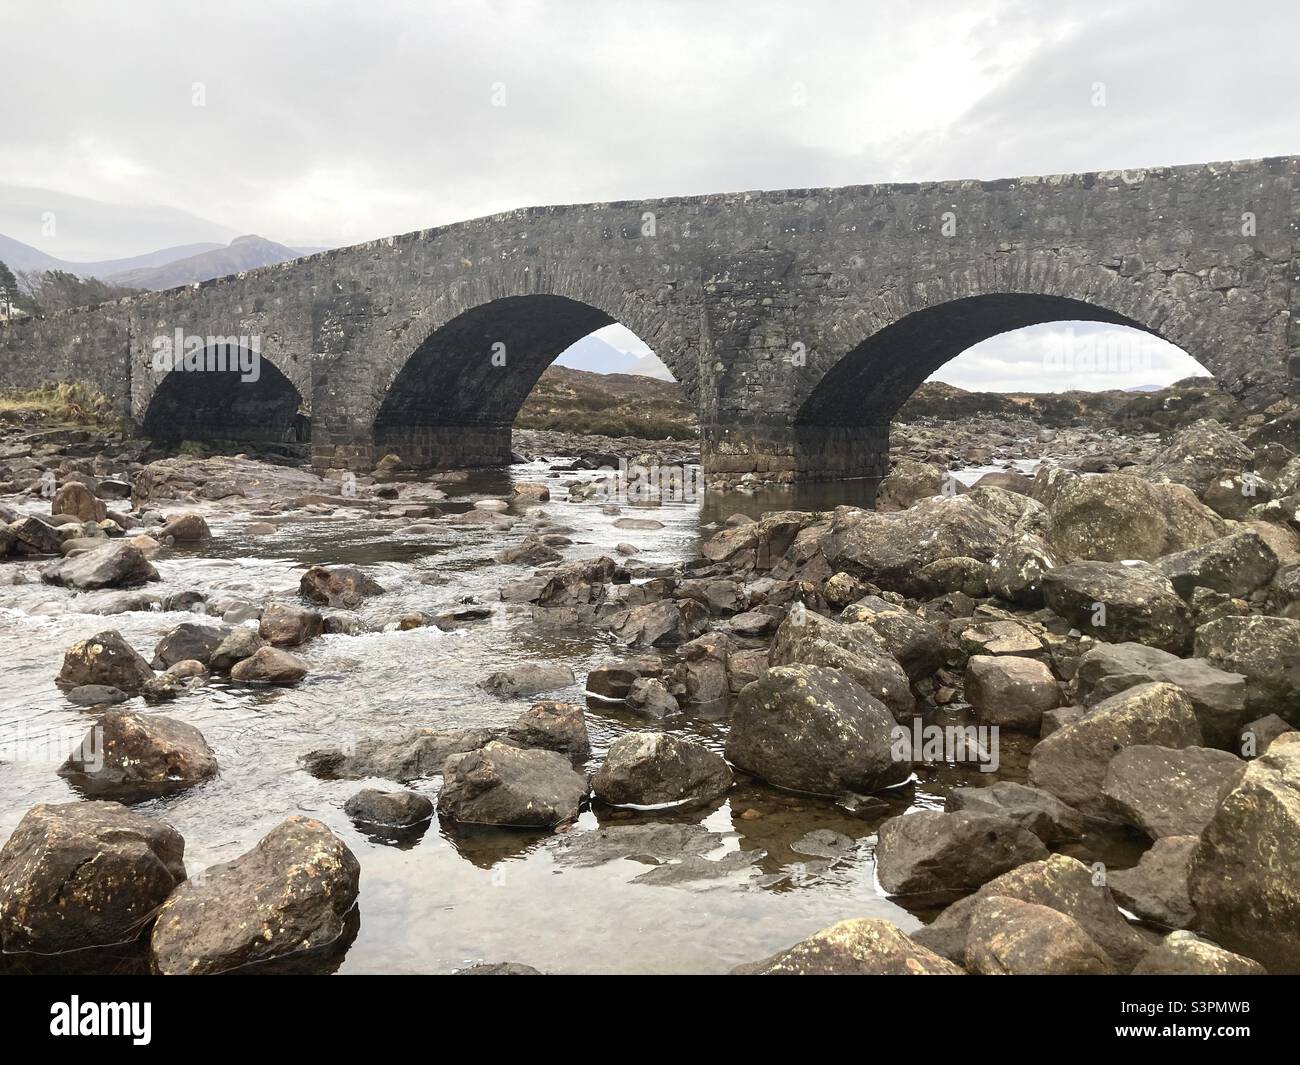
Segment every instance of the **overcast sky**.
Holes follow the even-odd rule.
[[[296,246],[350,243],[526,205],[881,181],[1008,176],[1300,153],[1299,3],[1294,0],[964,0],[952,3],[683,0],[501,0],[246,2],[6,0],[0,23],[0,101],[4,101],[0,183],[105,201],[177,208],[178,242],[230,234],[253,232]],[[75,232],[45,238],[35,224],[13,236],[67,259],[136,254],[153,249],[135,229],[79,246]],[[1093,106],[1098,83],[1104,86],[1105,106]]]

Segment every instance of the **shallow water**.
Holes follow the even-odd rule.
[[[479,962],[517,961],[555,972],[718,972],[767,955],[839,919],[877,915],[914,929],[918,918],[882,895],[874,876],[874,832],[881,819],[914,806],[940,807],[950,787],[996,779],[969,766],[922,767],[914,784],[887,797],[886,807],[864,819],[827,800],[796,796],[744,781],[713,807],[666,814],[598,808],[583,814],[573,833],[611,824],[674,821],[700,824],[719,835],[713,859],[732,851],[766,852],[757,862],[717,877],[673,886],[631,883],[651,867],[643,860],[619,859],[589,866],[565,860],[553,836],[502,830],[451,831],[435,822],[422,834],[397,841],[374,838],[350,823],[342,804],[362,786],[396,787],[391,781],[318,781],[297,766],[302,753],[369,735],[399,736],[416,727],[505,726],[534,700],[489,696],[475,685],[490,672],[527,660],[558,661],[572,666],[579,683],[545,697],[581,701],[586,670],[623,652],[604,632],[539,632],[525,610],[497,602],[497,588],[532,568],[494,562],[494,555],[526,531],[432,522],[428,533],[401,532],[410,523],[347,510],[290,522],[266,537],[243,531],[256,517],[209,507],[214,540],[201,554],[165,549],[154,562],[164,580],[149,593],[197,589],[210,595],[296,598],[299,576],[312,563],[360,563],[388,590],[357,611],[369,621],[389,622],[409,611],[437,612],[471,600],[496,606],[494,617],[446,633],[434,627],[321,637],[297,650],[313,670],[298,688],[252,691],[215,682],[154,709],[200,727],[218,757],[221,775],[199,787],[140,807],[168,820],[184,835],[189,873],[238,856],[287,815],[304,814],[324,820],[356,853],[362,864],[359,932],[337,969],[344,972],[445,972]],[[78,794],[54,772],[94,719],[68,702],[54,683],[65,647],[105,628],[117,628],[148,659],[161,636],[193,613],[136,612],[105,617],[73,612],[65,590],[35,583],[0,587],[0,660],[5,664],[0,729],[0,840],[34,803],[73,801]],[[643,561],[670,562],[693,556],[708,524],[736,511],[826,507],[860,500],[863,485],[817,486],[811,494],[771,493],[605,513],[597,502],[544,504],[554,524],[574,529],[565,558],[591,557],[632,541]],[[656,724],[617,704],[588,700],[594,767],[615,737],[638,728],[665,728],[721,748],[726,738],[725,712],[685,713]],[[444,486],[451,506],[506,493],[512,480],[560,482],[573,477],[538,462]],[[831,861],[792,850],[793,842],[814,829],[829,829],[854,839],[846,855]],[[1003,736],[1001,779],[1023,779],[1026,752]],[[618,516],[651,516],[664,523],[656,530],[615,528]],[[439,779],[412,785],[434,798]]]

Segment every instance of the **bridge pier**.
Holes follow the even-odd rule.
[[[347,469],[356,472],[370,472],[387,454],[397,455],[406,469],[439,470],[508,465],[511,458],[511,425],[507,424],[455,426],[433,425],[400,428],[388,427],[376,432],[372,437],[352,435],[332,438],[327,434],[313,437],[312,464],[317,469]]]
[[[889,460],[888,425],[809,425],[781,423],[746,424],[708,424],[701,428],[702,462],[706,478],[710,483],[737,482],[750,472],[764,481],[783,483],[831,481],[859,478],[879,479],[887,473]]]

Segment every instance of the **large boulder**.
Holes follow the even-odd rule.
[[[128,801],[172,793],[195,785],[215,775],[217,771],[216,758],[199,730],[187,723],[160,715],[111,711],[102,715],[77,748],[59,769],[59,775],[68,778],[85,794]]]
[[[1006,601],[1028,608],[1042,607],[1043,603],[1042,575],[1062,561],[1042,537],[1034,533],[1025,532],[1015,536],[1000,546],[989,565],[988,588],[992,594]]]
[[[1250,717],[1276,713],[1294,724],[1300,723],[1300,620],[1263,615],[1250,616],[1226,616],[1207,623],[1196,630],[1194,653],[1220,669],[1241,674],[1246,678],[1247,689],[1246,700]]]
[[[790,610],[775,634],[768,658],[769,666],[809,665],[826,667],[843,671],[872,696],[882,702],[898,721],[909,721],[915,711],[915,701],[906,672],[898,661],[884,648],[882,639],[870,622],[845,624],[827,619],[809,610],[801,603],[796,603]]]
[[[1038,734],[1043,713],[1062,704],[1060,689],[1050,669],[1043,663],[1035,659],[1006,655],[978,655],[969,659],[964,680],[965,695],[980,722],[1013,730]]]
[[[1132,869],[1110,871],[1107,875],[1107,882],[1118,904],[1142,919],[1170,928],[1181,929],[1191,925],[1194,916],[1188,892],[1188,871],[1192,855],[1199,843],[1199,836],[1164,836],[1156,841]]]
[[[147,661],[132,648],[116,630],[105,630],[75,644],[66,651],[62,668],[57,679],[59,685],[66,688],[74,688],[86,685],[99,685],[117,688],[129,694],[137,694],[154,675]]]
[[[274,646],[281,647],[298,646],[323,633],[324,622],[321,613],[281,602],[272,602],[265,607],[260,620],[259,635]]]
[[[648,807],[706,802],[723,794],[732,786],[733,774],[723,757],[700,743],[660,732],[633,732],[620,737],[611,745],[604,762],[592,779],[592,789],[596,797],[612,805]]]
[[[443,785],[436,808],[443,818],[465,823],[549,829],[576,818],[588,791],[587,780],[574,770],[568,758],[551,751],[518,748],[492,741],[480,749],[450,756],[443,766]]]
[[[959,967],[918,944],[888,921],[863,918],[839,922],[764,960],[737,967],[733,972],[742,975],[964,975]]]
[[[1128,972],[1147,951],[1148,940],[1128,923],[1118,909],[1103,877],[1097,876],[1078,860],[1061,854],[1054,854],[1044,860],[1024,864],[988,882],[974,894],[949,906],[928,926],[915,934],[916,941],[954,961],[964,960],[972,913],[985,898],[1004,896],[1047,906],[1070,917],[1103,949],[1118,971]]]
[[[555,751],[567,755],[574,761],[584,761],[591,755],[591,744],[582,704],[553,701],[539,701],[524,712],[507,731],[509,739],[521,746]]]
[[[1182,484],[1201,496],[1217,477],[1225,471],[1243,469],[1252,461],[1252,452],[1231,432],[1219,422],[1205,417],[1178,431],[1150,463],[1148,471],[1153,479]]]
[[[1111,760],[1124,748],[1141,744],[1178,748],[1201,745],[1199,725],[1189,700],[1181,690],[1168,683],[1153,683],[1136,686],[1097,704],[1092,710],[1041,740],[1030,755],[1029,783],[1050,792],[1069,805],[1101,819],[1113,819],[1113,812],[1104,804],[1102,789]]]
[[[230,678],[239,684],[278,686],[290,686],[298,683],[308,674],[309,668],[305,661],[287,651],[271,646],[261,646],[252,654],[236,662],[230,669]]]
[[[634,607],[613,615],[609,621],[609,627],[617,639],[626,644],[637,648],[669,647],[690,641],[701,635],[708,625],[708,610],[695,599],[663,600]]]
[[[1191,859],[1188,877],[1189,896],[1196,914],[1196,927],[1220,945],[1262,963],[1272,973],[1300,973],[1300,743],[1278,740],[1259,758],[1247,763],[1233,783],[1228,786]]]
[[[125,942],[140,935],[155,911],[185,878],[183,839],[171,826],[112,802],[76,802],[67,804],[35,806],[28,810],[0,851],[0,947],[4,952],[52,954]]]
[[[215,652],[232,630],[226,627],[186,622],[169,631],[156,646],[152,665],[154,669],[164,670],[180,661],[197,661],[208,667]]]
[[[1255,976],[1268,975],[1268,971],[1256,961],[1231,952],[1187,931],[1175,931],[1145,955],[1133,970],[1133,976],[1173,976],[1196,975],[1225,976]]]
[[[734,710],[726,750],[727,758],[735,765],[777,787],[818,794],[837,794],[847,790],[867,794],[900,782],[910,774],[910,761],[896,759],[892,746],[894,719],[887,707],[861,687],[844,671],[821,666],[794,665],[774,667],[742,690]]]
[[[334,566],[312,566],[300,580],[300,594],[311,601],[335,607],[354,608],[367,597],[384,593],[384,588],[356,567],[344,565]]]
[[[42,581],[85,591],[113,588],[129,588],[160,579],[156,570],[138,547],[127,541],[118,540],[66,557],[43,568],[40,574]]]
[[[527,662],[492,673],[480,683],[482,688],[501,697],[530,696],[546,691],[567,687],[575,683],[576,678],[569,667],[555,663],[545,663]]]
[[[1082,631],[1111,642],[1134,641],[1178,654],[1185,652],[1191,645],[1194,631],[1191,610],[1159,572],[1150,566],[1115,562],[1078,562],[1053,569],[1042,576],[1044,595],[1048,607]]]
[[[937,626],[905,609],[874,595],[868,595],[845,607],[838,620],[850,626],[866,626],[875,636],[880,647],[894,657],[912,681],[930,676],[949,661],[954,650],[950,641]]]
[[[1078,812],[1046,791],[1009,781],[998,781],[986,786],[967,786],[955,788],[949,793],[944,806],[950,811],[966,810],[972,812],[993,814],[1009,818],[1038,837],[1045,843],[1050,844],[1080,839],[1085,833],[1085,820]]]
[[[894,462],[889,472],[878,484],[875,503],[878,510],[883,512],[905,510],[920,500],[941,494],[952,476],[936,465],[908,459],[901,459]]]
[[[1075,919],[1049,906],[1016,898],[995,895],[981,898],[971,909],[964,959],[968,972],[980,975],[1109,975],[1116,972],[1112,960]]]
[[[1041,840],[1014,820],[999,814],[923,810],[890,818],[880,825],[875,855],[878,880],[891,895],[966,893],[974,890],[995,877],[1019,865],[1047,857],[1048,852]]]
[[[407,782],[439,774],[450,756],[482,748],[496,737],[491,730],[481,728],[442,730],[422,728],[395,739],[364,737],[358,739],[351,750],[340,748],[316,749],[303,756],[302,763],[307,772],[324,779],[360,779],[375,777]]]
[[[1102,786],[1103,800],[1119,819],[1137,828],[1153,839],[1169,836],[1198,836],[1214,814],[1220,789],[1241,769],[1242,760],[1229,752],[1193,746],[1176,749],[1147,745],[1134,745],[1119,751],[1110,762]]]
[[[347,846],[320,821],[294,815],[273,829],[249,851],[232,861],[210,867],[175,891],[160,910],[151,938],[151,963],[157,972],[169,975],[221,974],[246,967],[328,950],[348,935],[359,890],[360,864]]]
[[[1199,547],[1163,556],[1154,567],[1170,581],[1175,591],[1189,601],[1195,588],[1207,588],[1243,599],[1271,581],[1278,567],[1278,558],[1272,549],[1257,532],[1248,530],[1226,536]]]
[[[107,506],[85,485],[78,482],[68,482],[61,486],[54,495],[51,505],[51,515],[71,515],[83,522],[93,522],[97,523],[107,518]]]
[[[845,509],[836,513],[821,548],[830,567],[872,582],[883,589],[913,596],[925,596],[931,587],[920,571],[926,566],[941,559],[966,558],[988,563],[1011,532],[1004,523],[965,496],[942,496],[925,499],[904,511],[890,513]]]

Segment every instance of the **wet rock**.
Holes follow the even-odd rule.
[[[1190,926],[1195,917],[1188,893],[1188,871],[1192,854],[1199,843],[1199,836],[1164,836],[1156,841],[1140,858],[1137,866],[1131,869],[1114,871],[1107,874],[1107,883],[1118,904],[1138,917],[1169,928],[1182,929]]]
[[[0,851],[0,946],[5,952],[50,954],[122,943],[137,937],[148,926],[154,912],[186,877],[183,839],[170,825],[112,802],[77,802],[57,805],[37,805],[28,810]]]
[[[987,577],[988,590],[994,595],[1011,603],[1030,608],[1042,607],[1044,600],[1042,582],[1043,574],[1060,563],[1059,558],[1041,537],[1032,533],[1022,533],[1000,547],[990,562]]]
[[[678,701],[662,681],[656,678],[638,677],[631,685],[626,698],[627,704],[630,708],[653,717],[660,718],[679,712],[680,708]]]
[[[62,538],[54,527],[33,516],[26,516],[13,521],[8,527],[15,543],[25,554],[37,554],[56,555],[60,553]]]
[[[739,975],[963,975],[962,970],[911,939],[890,922],[867,918],[844,921],[829,927],[766,959],[737,967],[732,972]]]
[[[777,787],[818,794],[835,794],[846,791],[868,794],[904,780],[910,771],[910,762],[895,759],[892,747],[893,717],[885,706],[842,671],[821,666],[797,665],[770,668],[762,677],[742,690],[734,711],[725,754],[733,764]]]
[[[465,823],[549,829],[576,818],[588,791],[586,780],[573,769],[568,759],[554,752],[515,748],[493,741],[480,749],[449,757],[443,767],[443,787],[438,797],[437,810],[443,818]]]
[[[549,546],[535,535],[528,535],[518,544],[510,547],[499,553],[496,557],[499,562],[506,564],[516,563],[535,567],[562,560],[563,556],[560,552]]]
[[[349,798],[344,807],[345,813],[354,820],[367,824],[388,827],[408,828],[431,820],[434,812],[433,802],[427,797],[411,791],[388,792],[375,789],[363,789]]]
[[[160,540],[169,537],[176,542],[196,542],[205,541],[211,538],[210,530],[204,518],[197,513],[187,512],[177,515],[171,515],[159,531],[158,536]]]
[[[356,567],[343,565],[327,566],[312,566],[300,580],[300,594],[310,601],[335,607],[353,608],[357,606],[367,597],[384,594],[384,588]]]
[[[540,970],[521,963],[506,962],[502,963],[485,963],[458,970],[454,975],[481,975],[488,976],[511,975],[545,975]]]
[[[236,662],[230,669],[230,676],[233,681],[243,684],[280,686],[289,686],[299,682],[309,673],[309,667],[304,660],[284,650],[270,646],[261,646],[252,655]]]
[[[790,848],[794,853],[830,859],[845,857],[855,849],[857,843],[852,837],[827,829],[817,829],[805,834],[790,844]]]
[[[1269,583],[1278,567],[1278,557],[1257,532],[1247,531],[1232,534],[1199,547],[1165,556],[1156,563],[1156,569],[1169,580],[1177,594],[1190,601],[1194,588],[1206,588],[1240,597],[1248,595]]]
[[[725,793],[733,783],[733,774],[723,758],[702,744],[660,732],[637,732],[621,736],[611,745],[605,760],[593,778],[592,790],[599,799],[612,805],[647,807],[705,802]]]
[[[338,748],[313,750],[303,757],[302,762],[306,771],[324,779],[360,779],[375,777],[404,782],[421,779],[440,773],[446,760],[453,755],[481,748],[494,739],[496,735],[489,729],[437,730],[423,727],[401,738],[390,740],[362,736],[351,751]]]
[[[971,909],[964,958],[967,971],[980,975],[1110,975],[1115,973],[1114,964],[1106,953],[1072,917],[1048,906],[1005,896],[989,896],[980,899]]]
[[[567,687],[575,683],[576,679],[571,669],[566,666],[553,663],[524,663],[491,674],[481,682],[481,687],[493,694],[504,697],[529,696],[550,690]]]
[[[738,874],[752,876],[755,865],[765,857],[767,852],[760,850],[729,851],[716,859],[690,855],[680,861],[656,866],[633,878],[631,884],[682,887],[712,881],[731,879]]]
[[[1083,631],[1110,642],[1134,641],[1178,654],[1184,653],[1191,646],[1193,634],[1191,611],[1166,579],[1152,567],[1135,564],[1096,562],[1079,562],[1053,569],[1043,576],[1045,602],[1056,613]]]
[[[867,595],[841,611],[839,621],[852,625],[864,625],[876,636],[881,647],[896,659],[912,681],[932,675],[952,657],[954,649],[950,641],[937,626],[905,609],[874,595]]]
[[[510,499],[511,505],[528,505],[549,502],[551,498],[551,493],[549,488],[546,484],[534,482],[518,482],[513,487]]]
[[[81,685],[66,692],[66,698],[75,705],[86,707],[115,704],[127,701],[131,697],[115,687],[98,684]]]
[[[607,699],[618,700],[626,699],[634,682],[641,677],[660,677],[664,671],[662,663],[652,655],[635,658],[608,663],[589,671],[586,681],[586,693]]]
[[[259,631],[260,636],[275,647],[291,647],[298,646],[323,633],[323,619],[320,613],[285,603],[273,602],[265,607],[261,617]]]
[[[129,694],[139,694],[144,684],[155,675],[148,664],[124,639],[117,630],[105,630],[75,644],[65,652],[63,665],[57,679],[59,686],[73,688],[85,685],[101,685],[115,687]]]
[[[1102,788],[1112,758],[1124,748],[1139,745],[1156,745],[1180,749],[1201,744],[1200,728],[1189,700],[1179,688],[1165,683],[1142,684],[1103,701],[1083,716],[1041,740],[1030,756],[1029,783],[1056,795],[1062,801],[1093,816],[1105,819],[1114,816],[1103,803]]]
[[[86,591],[110,588],[129,588],[160,579],[158,573],[139,548],[127,541],[113,541],[69,556],[42,569],[41,578],[44,582]]]
[[[879,826],[876,853],[877,875],[882,886],[892,895],[969,892],[1006,871],[1024,863],[1045,858],[1048,852],[1040,839],[1006,816],[966,811],[950,812],[922,810],[888,819]]]
[[[249,658],[261,648],[269,646],[255,630],[241,625],[228,631],[209,657],[208,666],[213,672],[228,672],[238,663]]]
[[[699,636],[708,624],[707,611],[697,601],[686,599],[654,602],[619,613],[610,619],[610,629],[618,640],[633,647],[668,647],[687,642]]]
[[[623,858],[650,859],[661,862],[681,861],[690,856],[701,856],[716,850],[724,844],[724,837],[697,823],[666,822],[611,825],[588,831],[576,831],[556,837],[549,845],[558,862],[581,867],[595,866]]]
[[[188,622],[177,626],[165,635],[156,647],[152,664],[154,669],[166,669],[178,662],[189,660],[201,662],[206,666],[211,660],[215,651],[230,634],[230,630],[224,627]]]
[[[104,713],[58,771],[86,795],[130,801],[167,794],[193,786],[215,775],[217,771],[216,758],[199,730],[184,722],[155,714],[140,714],[122,711]]]
[[[1036,659],[1008,656],[975,656],[969,660],[965,677],[965,694],[981,723],[1036,734],[1039,730],[1042,713],[1061,704],[1060,690],[1050,669]]]
[[[880,700],[897,720],[908,721],[915,712],[915,701],[906,672],[898,661],[883,647],[881,639],[870,623],[844,624],[823,618],[799,603],[793,606],[778,629],[769,652],[769,667],[803,665],[826,667],[844,672],[873,698]]]
[[[1120,819],[1144,832],[1153,839],[1169,836],[1199,835],[1214,814],[1220,789],[1242,768],[1242,760],[1228,752],[1193,746],[1177,749],[1137,744],[1119,751],[1110,762],[1102,787],[1102,795],[1106,804]]]
[[[209,867],[200,879],[186,882],[172,894],[160,911],[151,938],[151,963],[157,972],[168,975],[216,974],[313,951],[324,951],[346,938],[359,890],[360,865],[348,847],[321,822],[295,815],[278,825],[251,850],[233,861]]]
[[[51,513],[57,515],[70,515],[84,522],[100,522],[107,517],[107,506],[86,486],[75,481],[63,484],[55,494],[51,504]]]
[[[736,695],[747,684],[759,678],[768,668],[768,651],[756,650],[741,650],[728,654],[726,661],[726,668],[729,692]]]
[[[1268,975],[1268,971],[1257,962],[1226,950],[1190,932],[1176,931],[1165,938],[1163,942],[1143,957],[1133,971],[1134,976],[1165,976],[1204,975],[1239,976]]]
[[[1191,859],[1188,879],[1189,895],[1197,916],[1196,927],[1224,947],[1260,962],[1272,973],[1300,973],[1300,743],[1277,741],[1261,756],[1246,764],[1236,781],[1227,788]]]
[[[507,731],[508,738],[521,746],[555,751],[567,755],[575,761],[584,761],[591,755],[591,745],[585,718],[585,710],[580,704],[552,701],[540,701],[525,711]]]
[[[1084,834],[1085,822],[1081,814],[1046,791],[1009,781],[999,781],[988,786],[955,788],[948,795],[945,806],[949,811],[964,811],[997,815],[1010,819],[1048,844],[1080,839]]]
[[[1247,711],[1254,716],[1275,713],[1291,721],[1300,721],[1300,620],[1263,615],[1246,617],[1224,617],[1202,626],[1196,631],[1195,654],[1222,670],[1242,674],[1247,680]]]
[[[605,597],[607,584],[613,580],[617,566],[613,559],[606,556],[568,563],[544,572],[545,580],[537,591],[536,601],[538,605],[547,607],[576,606],[601,602]]]
[[[949,959],[964,959],[971,915],[982,900],[996,896],[1004,896],[1047,906],[1072,918],[1106,953],[1119,972],[1128,972],[1148,950],[1148,940],[1124,919],[1103,881],[1099,882],[1085,865],[1072,857],[1056,854],[1044,860],[1027,863],[988,882],[974,895],[956,902],[943,911],[931,925],[914,934],[917,941]]]

